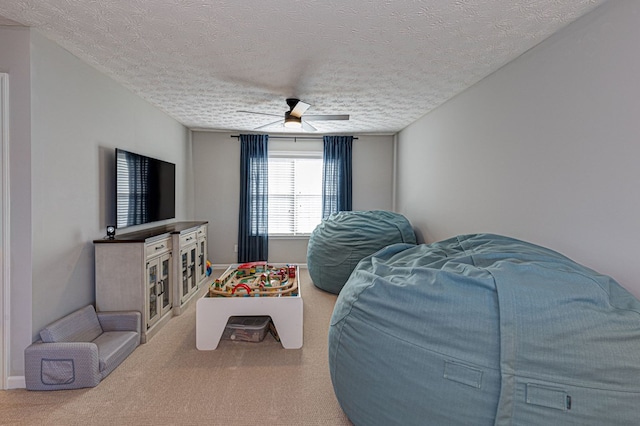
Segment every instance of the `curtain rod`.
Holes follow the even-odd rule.
[[[323,139],[323,137],[321,136],[269,136],[269,139],[291,139],[295,141],[299,139],[304,140],[308,140]],[[240,135],[230,135],[230,137],[235,138],[240,138]],[[358,137],[353,137],[354,141],[358,139]]]

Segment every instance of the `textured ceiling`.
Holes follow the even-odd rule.
[[[296,97],[312,104],[306,114],[350,114],[350,121],[322,121],[311,122],[321,133],[395,133],[543,40],[551,34],[606,0],[384,0],[324,0],[320,1],[256,0],[0,0],[0,25],[13,21],[36,28],[43,34],[190,128],[248,131],[279,118],[236,112],[246,110],[283,115],[288,108],[284,98]],[[264,131],[279,132],[283,127],[273,126]]]

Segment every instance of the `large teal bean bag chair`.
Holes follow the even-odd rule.
[[[344,211],[333,214],[316,227],[310,237],[307,253],[307,265],[310,276],[315,286],[331,293],[338,294],[360,260],[391,244],[402,243],[416,244],[416,238],[412,226],[403,215],[388,211],[375,210],[377,211]]]
[[[345,413],[356,426],[395,425],[638,425],[640,420],[640,302],[611,278],[597,273],[551,250],[503,236],[480,234],[457,237],[429,245],[392,245],[361,261],[338,296],[329,331],[329,367],[336,396]]]

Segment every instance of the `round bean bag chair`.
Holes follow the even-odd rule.
[[[345,211],[332,214],[315,228],[310,237],[307,253],[307,265],[310,276],[315,286],[331,293],[338,294],[360,260],[391,244],[400,243],[407,243],[416,244],[416,237],[410,222],[402,215],[394,212],[378,210],[374,211]]]
[[[599,274],[549,249],[506,237],[487,234],[477,234],[457,237],[429,245],[392,245],[363,260],[353,272],[337,299],[329,331],[329,363],[331,377],[338,402],[354,425],[637,425],[640,411],[640,302],[611,278]]]

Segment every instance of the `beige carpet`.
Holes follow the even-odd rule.
[[[269,333],[261,344],[223,340],[215,351],[198,351],[195,345],[195,299],[182,315],[172,318],[148,343],[138,347],[130,357],[95,388],[66,391],[39,392],[20,390],[0,391],[0,424],[39,425],[264,425],[350,425],[335,397],[330,379],[327,357],[327,335],[329,322],[336,296],[322,291],[312,285],[306,269],[300,269],[304,310],[304,342],[301,350],[285,350]]]

